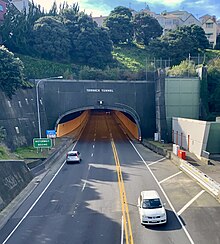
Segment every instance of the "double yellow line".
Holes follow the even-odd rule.
[[[112,138],[111,140],[111,144],[116,164],[116,168],[118,179],[119,188],[120,194],[121,203],[123,220],[124,224],[124,228],[126,240],[126,244],[133,244],[133,238],[131,224],[129,214],[128,206],[125,189],[123,180],[122,173],[118,156],[115,144]]]

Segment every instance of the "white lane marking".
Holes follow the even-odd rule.
[[[182,173],[182,171],[181,171],[177,172],[177,173],[170,176],[164,179],[159,182],[160,184],[178,175]]]
[[[92,152],[91,157],[93,157],[93,153]]]
[[[22,218],[18,223],[7,237],[2,244],[5,244],[10,238],[14,233],[16,230],[18,228],[28,215],[35,206],[40,199],[49,187],[53,181],[59,173],[65,164],[66,162],[65,160],[63,163],[55,174],[49,182],[45,188],[35,201],[25,214]],[[72,150],[74,149],[78,141],[78,139],[74,144],[72,148]]]
[[[84,182],[83,186],[81,190],[81,192],[84,191],[85,188],[88,181],[86,180],[88,179],[84,180]],[[89,171],[91,167],[90,163],[88,169],[88,173],[89,175]]]
[[[190,206],[193,202],[205,192],[205,190],[203,190],[200,192],[193,198],[180,210],[179,210],[177,214],[180,215]]]
[[[12,231],[4,241],[2,244],[5,244],[13,234],[20,225],[24,220],[27,216],[37,203],[39,201],[43,194],[44,194],[51,184],[62,168],[65,164],[65,160],[64,162],[60,167],[56,173],[45,188],[39,196],[32,205],[22,218]]]
[[[191,244],[194,244],[194,242],[191,237],[189,233],[182,222],[180,218],[176,212],[172,204],[162,187],[155,176],[154,175],[150,168],[145,161],[139,152],[134,145],[130,139],[129,140],[130,144],[131,144],[143,162],[147,168],[158,185],[160,189],[165,197],[171,208],[180,224],[185,233],[189,240]]]
[[[96,145],[93,145],[93,149],[95,146]]]
[[[122,217],[121,230],[121,244],[125,243],[124,242],[124,226],[123,215]]]
[[[94,133],[94,137],[96,137],[96,133]]]
[[[96,140],[96,138],[94,138],[94,143]]]
[[[163,157],[163,158],[156,161],[148,164],[148,166],[150,166],[159,162],[164,161],[162,160],[166,159],[166,157]]]

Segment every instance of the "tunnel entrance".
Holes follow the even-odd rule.
[[[91,115],[96,114],[98,114],[102,116],[111,116],[116,120],[120,122],[128,131],[132,136],[138,140],[142,139],[141,138],[141,133],[139,123],[137,123],[137,119],[127,112],[113,109],[88,109],[86,110],[82,109],[84,110],[74,111],[65,114],[59,118],[56,124],[57,137],[63,137],[71,135],[80,131],[85,125],[89,120]]]

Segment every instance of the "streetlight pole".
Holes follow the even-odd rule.
[[[36,96],[37,112],[38,128],[38,132],[39,138],[42,138],[41,127],[41,121],[40,112],[39,97],[39,86],[42,81],[46,81],[50,79],[61,79],[64,77],[62,76],[58,76],[56,77],[51,77],[38,80],[36,86]]]

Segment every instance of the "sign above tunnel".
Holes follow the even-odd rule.
[[[52,140],[49,138],[34,138],[33,141],[33,147],[36,148],[51,148],[52,146]]]
[[[112,89],[96,89],[90,88],[92,89],[86,89],[86,92],[99,92],[108,93],[112,93],[115,91]]]

